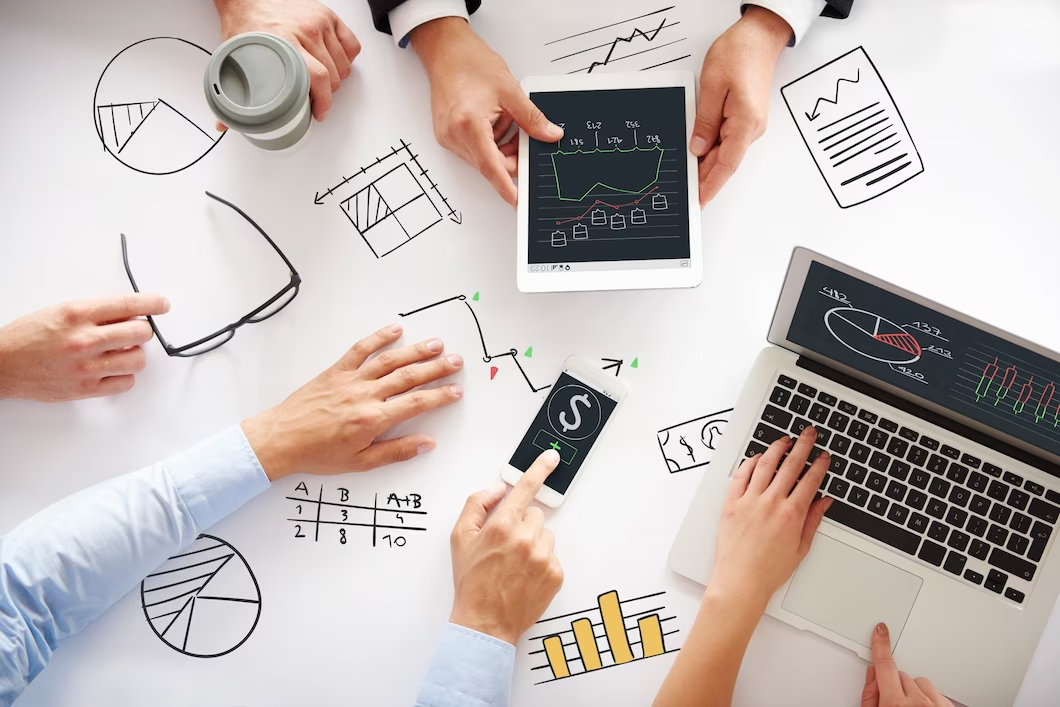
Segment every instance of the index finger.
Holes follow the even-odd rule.
[[[895,702],[905,694],[897,666],[890,649],[889,632],[887,627],[883,622],[875,627],[872,637],[872,654],[880,696],[881,703],[888,704]]]
[[[534,499],[547,478],[558,465],[560,458],[557,451],[551,449],[541,453],[513,488],[499,511],[518,520],[522,520],[530,504]]]
[[[135,317],[164,314],[170,310],[170,303],[168,299],[158,294],[134,293],[131,294],[87,300],[83,303],[87,317],[91,321],[98,324],[118,322]]]
[[[516,205],[518,193],[505,164],[505,157],[501,152],[492,136],[492,124],[484,117],[479,125],[472,129],[472,134],[467,137],[467,148],[473,159],[473,164],[490,183],[500,196],[512,206]]]

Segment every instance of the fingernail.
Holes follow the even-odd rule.
[[[398,334],[402,333],[403,329],[402,325],[398,323],[394,323],[389,327],[389,331],[394,334]]]
[[[549,123],[548,128],[547,126],[546,131],[550,137],[554,137],[558,141],[563,135],[563,129],[553,123]]]
[[[429,453],[435,449],[435,444],[432,440],[432,442],[426,442],[422,443],[417,446],[417,455],[421,455]]]
[[[702,137],[698,135],[694,135],[690,143],[690,151],[697,156],[702,156],[706,154],[708,147],[706,140]]]
[[[462,397],[463,393],[463,387],[457,384],[453,384],[449,386],[449,388],[452,395],[457,398]]]
[[[434,338],[429,340],[426,344],[426,348],[431,352],[435,353],[440,352],[443,348],[443,343],[440,339]]]
[[[558,465],[560,458],[559,453],[553,449],[549,449],[544,452],[541,458],[547,464],[554,468]]]
[[[453,366],[457,367],[462,366],[463,360],[462,356],[458,354],[454,353],[446,357],[448,362]]]
[[[323,112],[320,119],[321,122],[326,119],[327,116],[330,109],[328,109]]]
[[[876,632],[882,637],[887,638],[889,634],[888,629],[885,623],[882,622],[877,624],[876,628]]]
[[[163,298],[162,303],[162,309],[163,313],[167,313],[170,311],[171,305],[169,298]]]

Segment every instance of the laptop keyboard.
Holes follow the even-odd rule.
[[[922,434],[785,375],[779,376],[746,450],[746,458],[765,452],[768,445],[783,436],[796,436],[812,424],[818,431],[817,443],[810,456],[811,462],[827,448],[832,459],[819,493],[834,498],[826,518],[880,542],[964,581],[977,585],[1017,603],[1023,603],[1026,593],[1010,583],[1015,579],[1032,582],[1060,516],[1060,492],[966,453],[955,446]]]

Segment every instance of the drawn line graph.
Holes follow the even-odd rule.
[[[659,144],[650,148],[634,147],[625,149],[621,148],[567,151],[560,150],[550,154],[559,199],[563,201],[582,201],[599,187],[626,194],[640,194],[659,180],[665,150]],[[652,175],[646,183],[636,188],[624,188],[600,180],[596,181],[578,197],[564,196],[561,181],[560,172],[584,172],[584,163],[587,159],[574,159],[575,156],[590,156],[599,155],[596,160],[600,165],[592,172],[624,176],[628,179],[633,179],[639,174]],[[640,157],[639,164],[629,164],[636,161],[636,157]],[[621,155],[631,155],[629,158],[619,159]],[[564,182],[571,182],[574,178],[570,176]],[[576,192],[582,190],[585,179]]]
[[[486,343],[482,328],[476,313],[467,300],[466,295],[458,295],[397,315],[403,318],[452,302],[459,301],[463,303],[473,318],[479,337],[483,353],[483,362],[488,363],[497,358],[510,357],[515,364],[531,391],[535,393],[551,388],[551,384],[540,387],[534,386],[518,359],[518,349],[512,348],[503,353],[495,354],[490,354]]]
[[[659,186],[655,185],[639,197],[632,201],[620,204],[614,204],[601,200],[596,200],[588,207],[584,213],[576,217],[560,221],[556,221],[556,225],[563,225],[570,222],[579,221],[583,219],[590,214],[593,209],[598,206],[606,206],[618,210],[628,206],[638,205],[644,199],[657,190]]]
[[[631,60],[637,70],[646,70],[674,63],[689,58],[690,54],[673,56],[657,62],[660,50],[687,42],[687,37],[674,37],[674,28],[682,23],[672,17],[676,6],[668,6],[633,17],[608,23],[601,26],[547,42],[544,46],[561,45],[563,52],[549,61],[568,73],[589,73],[617,62]],[[602,41],[597,33],[620,27],[612,39]],[[645,43],[650,44],[647,48],[620,54],[620,47],[628,46],[634,47]],[[655,63],[644,62],[644,66],[636,66],[636,58],[649,54],[648,60]],[[587,55],[604,52],[603,57],[584,63]],[[631,24],[649,18],[651,23],[640,26]],[[657,25],[655,18],[661,15]]]
[[[834,105],[838,105],[840,85],[844,82],[855,84],[860,81],[860,68],[856,75],[855,79],[839,78],[836,83],[835,96],[834,100],[823,97],[818,98],[814,106],[812,113],[805,113],[808,120],[812,121],[819,117],[819,109],[821,102],[830,103]]]

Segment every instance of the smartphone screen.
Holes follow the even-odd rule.
[[[510,460],[510,466],[525,472],[543,450],[554,449],[560,454],[560,463],[544,483],[559,494],[564,495],[618,403],[615,398],[580,379],[565,370],[551,389],[549,394]]]

